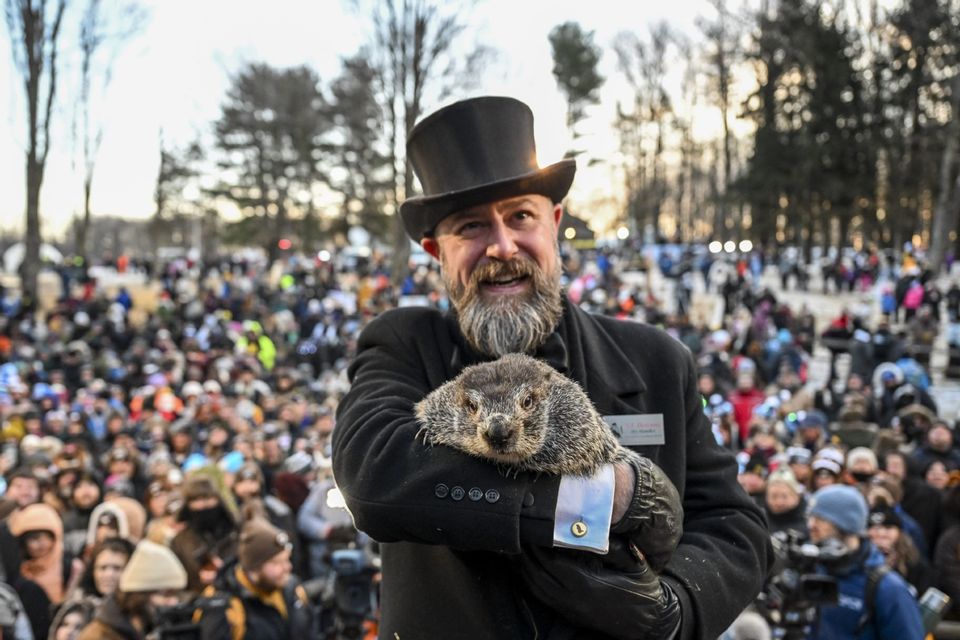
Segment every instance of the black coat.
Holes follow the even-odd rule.
[[[533,615],[522,585],[515,579],[510,558],[525,544],[551,546],[559,477],[505,476],[495,466],[445,447],[427,448],[414,438],[419,429],[412,404],[480,359],[465,343],[452,316],[428,309],[408,308],[383,313],[363,331],[350,372],[352,388],[341,401],[333,441],[333,471],[358,528],[382,543],[382,598],[381,637],[478,639],[551,637],[544,630],[541,610]],[[562,324],[536,355],[581,384],[602,415],[663,413],[666,445],[636,447],[666,471],[683,498],[685,516],[682,541],[661,577],[679,594],[683,619],[680,638],[716,638],[759,591],[773,554],[763,514],[736,483],[737,464],[731,454],[717,446],[703,412],[692,356],[681,344],[653,327],[587,314],[566,303]],[[479,488],[484,498],[453,500],[454,487]],[[582,631],[577,637],[599,637]]]

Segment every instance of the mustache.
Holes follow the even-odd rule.
[[[470,277],[471,288],[478,288],[483,282],[496,280],[513,279],[524,277],[535,277],[539,271],[538,265],[530,258],[519,258],[506,261],[492,261],[476,266]]]

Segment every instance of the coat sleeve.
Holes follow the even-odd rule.
[[[773,552],[765,516],[757,505],[743,490],[737,481],[737,467],[733,455],[717,445],[703,411],[692,357],[686,349],[673,355],[678,361],[686,363],[683,377],[685,414],[685,464],[682,470],[667,470],[681,489],[684,511],[684,529],[679,545],[661,577],[677,592],[681,603],[682,625],[678,638],[716,638],[759,593],[773,559]]]
[[[553,521],[559,477],[507,476],[493,464],[443,446],[427,447],[415,437],[420,428],[414,415],[414,404],[452,376],[445,364],[453,350],[448,331],[440,315],[426,310],[400,309],[382,314],[366,327],[359,338],[358,353],[350,368],[351,389],[340,402],[332,441],[334,476],[357,527],[379,542],[403,541],[446,546],[459,549],[519,553],[521,541],[546,546],[552,544]]]

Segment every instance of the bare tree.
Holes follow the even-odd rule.
[[[733,142],[729,119],[731,104],[731,88],[733,81],[732,69],[739,51],[739,32],[737,23],[732,20],[726,5],[728,0],[709,0],[718,15],[713,23],[702,19],[697,22],[707,41],[707,57],[709,68],[707,75],[710,82],[711,92],[720,111],[723,134],[722,146],[723,172],[717,195],[718,199],[715,210],[714,235],[719,238],[724,232],[728,216],[727,197],[727,190],[732,181],[732,150]]]
[[[650,26],[649,41],[641,40],[635,33],[622,33],[617,36],[614,47],[620,69],[634,93],[634,103],[631,111],[619,111],[618,124],[622,142],[625,137],[632,141],[623,151],[628,161],[633,164],[634,177],[630,178],[631,169],[628,169],[628,197],[638,231],[648,224],[657,232],[661,231],[661,215],[667,192],[664,157],[668,120],[672,113],[672,104],[665,86],[669,51],[673,38],[672,31],[665,22]]]
[[[393,174],[393,198],[396,209],[394,218],[392,274],[395,284],[404,278],[409,256],[410,243],[399,216],[399,202],[415,193],[413,169],[405,154],[406,136],[421,114],[428,95],[439,101],[452,91],[473,82],[486,59],[489,50],[477,46],[464,53],[454,49],[466,27],[463,3],[441,2],[434,0],[374,0],[371,13],[374,27],[371,60],[378,77],[380,100],[384,110]]]
[[[123,44],[139,30],[145,21],[146,13],[139,5],[131,3],[109,13],[104,13],[102,0],[88,0],[80,26],[80,45],[81,59],[80,98],[77,104],[80,122],[79,134],[83,166],[83,215],[77,228],[76,253],[86,261],[87,255],[87,239],[91,215],[91,196],[94,172],[98,153],[104,135],[104,120],[91,115],[93,94],[105,95],[112,79],[113,66]],[[99,83],[94,87],[95,79],[99,79]]]
[[[40,264],[41,233],[39,211],[40,193],[50,146],[50,118],[56,93],[58,48],[67,0],[5,0],[5,16],[12,47],[14,64],[24,83],[28,121],[28,137],[26,160],[25,255],[20,267],[21,287],[25,306],[35,305]]]

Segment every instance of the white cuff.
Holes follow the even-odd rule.
[[[600,554],[607,554],[609,547],[609,536],[613,506],[615,483],[614,468],[612,464],[606,464],[593,477],[562,475],[556,506],[553,542],[554,546],[589,551]]]

